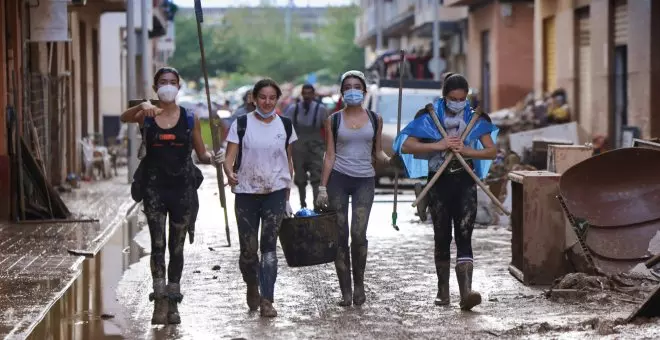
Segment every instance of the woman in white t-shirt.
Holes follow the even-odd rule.
[[[256,110],[240,117],[232,123],[227,138],[228,145],[224,170],[235,197],[235,209],[239,234],[240,249],[239,266],[244,280],[247,285],[247,303],[250,309],[255,311],[259,308],[262,317],[277,317],[277,312],[273,306],[274,289],[277,273],[277,262],[276,249],[278,230],[284,215],[292,215],[289,198],[293,169],[291,145],[297,138],[290,119],[275,114],[275,107],[282,93],[277,83],[270,79],[263,79],[256,83],[252,92],[256,103]],[[261,242],[259,245],[258,234],[261,221]],[[258,250],[262,251],[259,263]]]

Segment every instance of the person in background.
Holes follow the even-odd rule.
[[[546,119],[546,125],[558,124],[562,124],[570,122],[571,118],[570,113],[570,108],[567,102],[567,95],[564,89],[560,88],[553,92],[548,100],[548,111]]]
[[[441,98],[435,101],[434,106],[437,116],[447,133],[448,138],[443,138],[437,129],[428,129],[435,126],[429,112],[423,109],[424,113],[407,125],[396,138],[393,147],[396,154],[400,155],[411,178],[417,178],[425,175],[431,179],[445,161],[444,153],[447,149],[461,154],[479,177],[484,179],[493,160],[498,155],[494,142],[498,131],[487,115],[481,115],[463,143],[460,138],[474,114],[467,100],[469,88],[467,80],[461,75],[449,73],[444,79]],[[481,303],[481,295],[472,289],[473,257],[471,239],[477,212],[477,192],[476,183],[457,159],[452,159],[444,171],[429,191],[429,203],[434,228],[435,248],[434,256],[438,282],[437,296],[434,303],[439,306],[448,305],[450,301],[449,287],[450,267],[450,247],[452,239],[452,227],[457,250],[455,270],[460,292],[460,308],[466,311]],[[415,168],[413,162],[422,162],[412,155],[428,158],[428,170],[423,173],[409,173]]]
[[[174,68],[166,67],[158,70],[154,76],[153,90],[157,92],[160,103],[157,107],[146,101],[125,111],[120,118],[122,122],[137,123],[141,126],[145,138],[146,154],[139,165],[143,167],[144,184],[143,204],[151,240],[151,270],[154,290],[148,298],[155,302],[151,324],[177,324],[181,322],[177,306],[182,300],[183,296],[180,291],[180,283],[184,261],[183,250],[187,233],[190,234],[190,242],[193,242],[194,226],[199,206],[197,191],[203,177],[200,170],[193,164],[191,153],[193,149],[202,164],[223,163],[225,155],[221,152],[216,156],[206,150],[202,139],[199,118],[192,113],[177,105],[175,100],[180,87],[180,75]],[[165,250],[167,245],[169,252],[169,262],[166,279]],[[169,216],[169,242],[166,237],[166,221]]]
[[[315,88],[310,84],[305,84],[302,88],[302,101],[297,101],[288,107],[284,114],[284,116],[292,120],[295,129],[299,139],[293,146],[294,182],[298,188],[300,199],[300,204],[302,208],[307,207],[306,200],[306,189],[308,182],[312,185],[313,199],[317,198],[321,178],[321,174],[323,166],[323,158],[325,150],[324,140],[321,132],[321,128],[327,117],[327,111],[324,105],[320,102],[315,100]]]
[[[277,312],[273,305],[275,283],[277,275],[277,258],[276,249],[279,228],[284,217],[293,215],[289,200],[291,181],[293,169],[291,144],[298,140],[290,119],[275,114],[275,107],[282,93],[277,83],[270,79],[263,79],[256,83],[253,90],[256,101],[256,110],[238,118],[231,125],[227,139],[227,160],[224,164],[224,170],[235,197],[235,210],[239,236],[240,250],[239,265],[243,279],[247,286],[246,298],[249,309],[253,311],[260,309],[261,317],[276,317]],[[261,262],[258,255],[259,249],[261,253]],[[261,229],[259,238],[260,223]]]
[[[381,116],[366,110],[362,106],[366,89],[366,82],[364,74],[358,71],[348,71],[341,77],[340,88],[346,107],[342,110],[334,113],[325,122],[326,148],[321,183],[315,205],[322,207],[328,207],[337,212],[337,221],[339,232],[338,252],[335,263],[342,297],[339,306],[362,305],[366,300],[364,281],[368,246],[367,227],[375,193],[375,170],[373,166],[373,158],[389,164],[390,158],[382,151],[382,133],[383,121]],[[350,225],[350,237],[351,241],[349,249],[349,224],[348,217],[349,199],[351,200],[352,219]],[[353,271],[353,281],[351,284],[351,262]]]
[[[249,89],[243,96],[243,104],[236,109],[232,114],[232,118],[236,118],[247,114],[248,113],[255,111],[256,107],[253,100],[252,93],[252,89]]]

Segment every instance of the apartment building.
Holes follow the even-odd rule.
[[[660,96],[654,94],[660,93],[660,1],[654,0],[535,0],[534,42],[535,60],[534,73],[535,93],[541,93],[555,87],[565,88],[573,105],[575,114],[582,128],[589,134],[607,136],[612,145],[621,146],[622,131],[627,127],[638,128],[642,138],[660,137]]]
[[[355,44],[365,48],[365,66],[368,67],[384,55],[403,49],[413,58],[419,58],[429,63],[433,54],[432,40],[433,32],[432,28],[435,17],[433,0],[360,0],[359,4],[362,10],[361,14],[356,20],[356,29]],[[434,0],[439,2],[437,15],[439,23],[440,49],[439,54],[444,63],[444,68],[439,72],[450,71],[466,73],[467,7],[448,7],[445,0]],[[378,51],[378,40],[379,30],[382,38],[382,45]],[[433,78],[432,71],[425,76]]]

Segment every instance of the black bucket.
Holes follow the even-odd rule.
[[[334,212],[325,212],[315,216],[287,218],[283,219],[279,235],[280,241],[287,263],[291,267],[297,267],[310,266],[334,262],[337,254],[338,242],[338,237],[337,214]]]

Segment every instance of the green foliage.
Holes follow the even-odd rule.
[[[284,17],[281,10],[271,8],[254,11],[248,8],[238,9],[228,13],[219,21],[205,20],[202,27],[207,66],[210,77],[221,76],[228,79],[228,87],[237,87],[253,80],[249,75],[270,77],[278,81],[294,81],[311,72],[318,72],[317,79],[322,83],[335,83],[342,72],[351,69],[364,69],[364,51],[354,44],[355,26],[355,18],[360,12],[357,6],[329,8],[326,17],[328,25],[318,30],[315,40],[299,38],[300,26],[299,18],[292,18],[292,32],[290,40],[286,41]],[[199,81],[202,75],[195,16],[179,14],[175,19],[176,31],[176,50],[170,61],[171,65],[179,69],[184,78]]]

